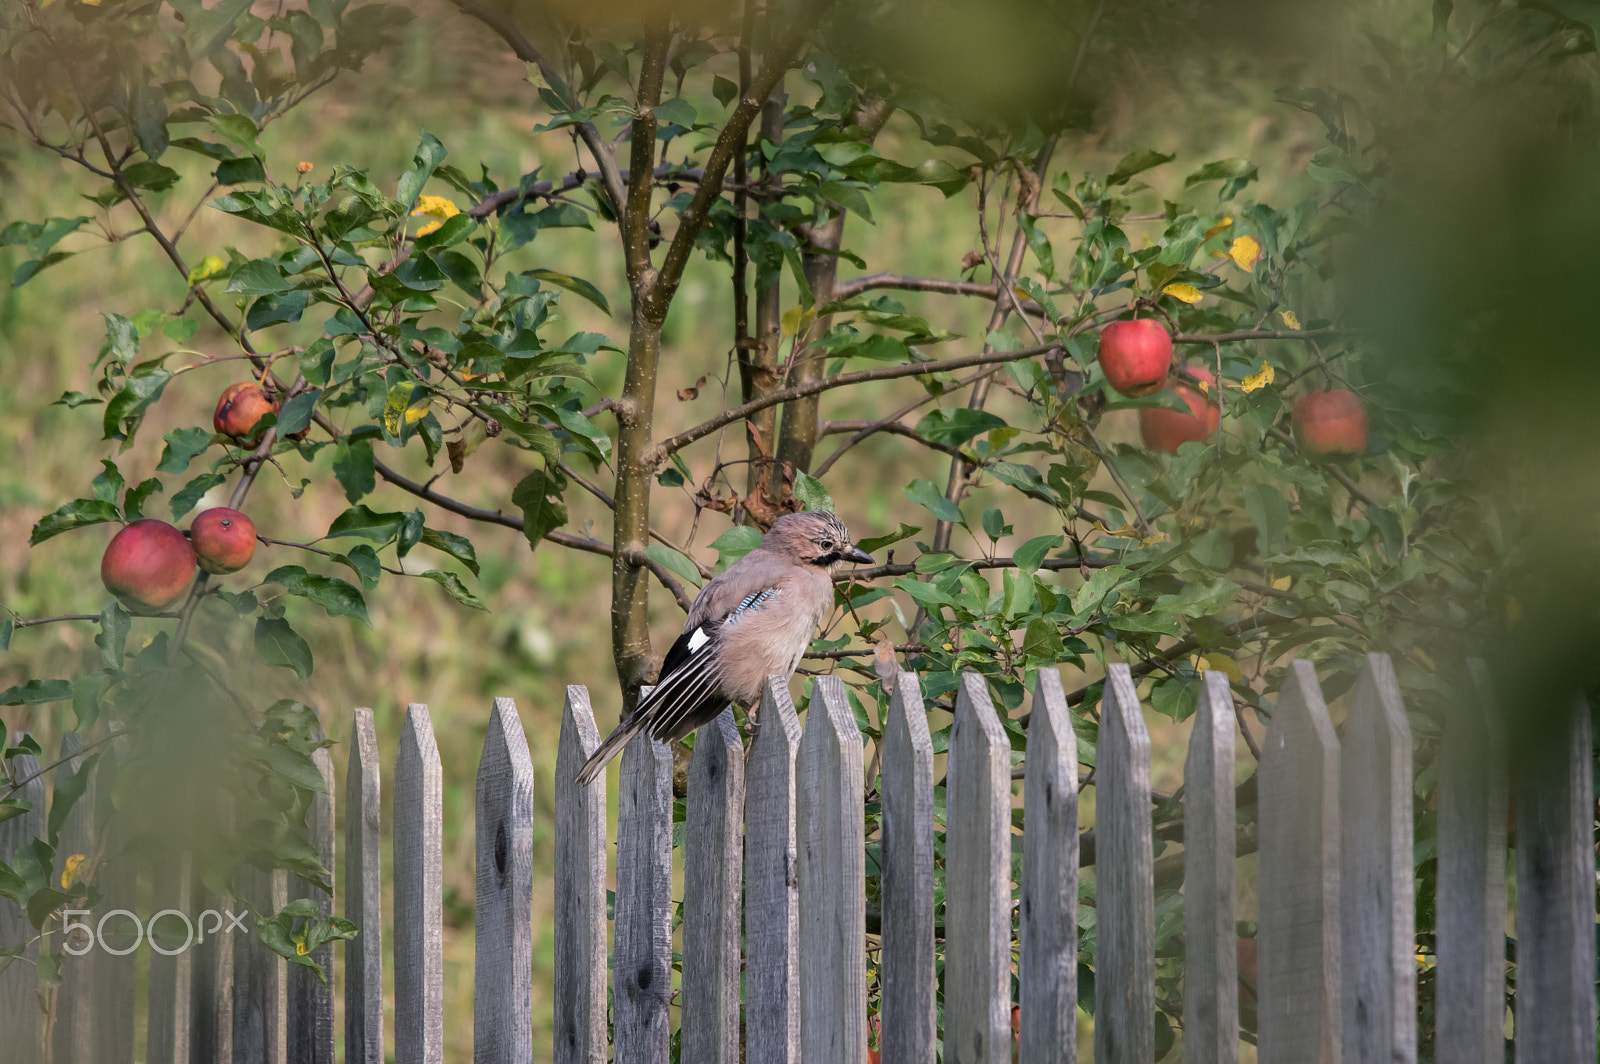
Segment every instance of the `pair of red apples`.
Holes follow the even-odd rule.
[[[1097,357],[1108,383],[1119,393],[1132,397],[1151,395],[1167,387],[1172,366],[1173,343],[1165,327],[1153,319],[1115,321],[1101,331]],[[1367,417],[1362,401],[1348,389],[1310,392],[1295,404],[1291,419],[1303,447],[1322,455],[1364,453],[1367,445]],[[1220,407],[1182,379],[1171,386],[1189,409],[1188,413],[1165,409],[1141,409],[1140,416],[1141,434],[1146,447],[1173,452],[1184,442],[1205,440],[1217,431],[1220,421]],[[1187,373],[1215,388],[1214,375],[1202,367],[1187,367]]]

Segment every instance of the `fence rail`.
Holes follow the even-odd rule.
[[[916,676],[903,672],[892,682],[881,753],[880,1050],[883,1064],[998,1064],[1076,1060],[1079,866],[1077,738],[1058,674],[1041,670],[1033,697],[1023,778],[1020,889],[1013,938],[1013,748],[979,676],[961,677],[947,759],[944,927],[935,927],[935,756]],[[748,754],[728,712],[699,731],[689,771],[684,853],[681,1059],[686,1062],[864,1062],[868,1047],[863,740],[841,682],[820,677],[803,728],[784,684],[769,682]],[[1259,1060],[1266,1064],[1402,1063],[1417,1060],[1411,734],[1388,658],[1369,655],[1338,736],[1309,663],[1293,662],[1263,744],[1259,775]],[[532,764],[515,704],[495,699],[478,774],[474,1062],[512,1064],[550,1053],[559,1064],[667,1062],[672,1024],[672,759],[668,747],[638,740],[622,755],[614,901],[608,959],[605,794],[572,781],[600,739],[585,688],[568,687],[556,757],[554,1046],[534,1047],[531,1016]],[[1519,779],[1516,803],[1517,1060],[1521,1064],[1588,1064],[1595,1059],[1595,862],[1589,717],[1581,702],[1571,708],[1570,743]],[[1481,697],[1447,720],[1438,767],[1437,1060],[1485,1063],[1504,1059],[1507,782],[1495,717]],[[1129,669],[1113,664],[1103,689],[1095,763],[1095,1059],[1106,1064],[1144,1064],[1154,1059],[1154,882],[1149,739]],[[154,958],[148,979],[147,1062],[334,1062],[333,992],[250,937],[219,937],[216,950]],[[1184,790],[1185,1061],[1224,1064],[1239,1059],[1234,707],[1225,677],[1206,674],[1189,747]],[[393,772],[395,1061],[443,1062],[441,770],[427,707],[408,707]],[[364,932],[341,947],[345,1061],[384,1061],[378,748],[370,710],[360,709],[349,735],[341,907]],[[65,969],[52,1039],[57,1063],[134,1060],[131,958],[94,955]],[[0,973],[0,1035],[8,1064],[43,1060],[34,966],[22,962]],[[185,911],[210,902],[184,864],[168,862],[151,883],[157,906]],[[334,869],[333,765],[323,756],[326,792],[309,814],[308,840]],[[47,801],[36,781],[33,812],[0,825],[0,858],[43,830]],[[281,873],[255,876],[245,888],[256,905],[283,904],[290,887]],[[27,922],[11,903],[0,900],[0,944],[26,939]],[[94,802],[80,803],[62,833],[91,838]],[[124,869],[101,906],[132,905],[134,877]],[[944,941],[942,1054],[938,1038],[936,936]],[[1013,969],[1021,1006],[1013,1042]],[[294,888],[329,913],[333,900]]]

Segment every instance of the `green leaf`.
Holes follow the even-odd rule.
[[[933,513],[938,520],[959,523],[963,521],[962,513],[957,506],[945,497],[932,482],[924,479],[917,479],[903,489],[906,496],[912,501],[920,504]]]
[[[993,429],[1006,427],[1008,422],[992,413],[963,406],[951,409],[940,408],[931,411],[920,420],[915,428],[917,432],[947,446],[959,447],[974,437]]]
[[[310,677],[313,667],[313,659],[311,649],[306,641],[282,618],[260,617],[257,622],[254,637],[256,649],[266,664],[292,669],[302,681]]]
[[[678,551],[663,544],[652,542],[645,549],[645,555],[698,588],[703,581],[694,562]]]
[[[726,107],[730,102],[738,96],[738,83],[720,75],[715,75],[713,79],[712,91],[714,96],[722,106]]]
[[[901,523],[896,531],[874,537],[868,537],[860,540],[857,545],[864,551],[873,553],[882,548],[906,539],[922,530],[921,526],[913,526]]]
[[[312,389],[299,393],[286,401],[277,416],[279,438],[302,431],[309,425],[317,403],[323,394],[322,389]]]
[[[834,500],[820,482],[803,471],[796,471],[794,489],[795,498],[801,502],[805,509],[832,512],[834,508]]]
[[[66,531],[95,524],[118,521],[121,515],[114,504],[100,499],[77,499],[40,519],[33,527],[29,542],[31,547]]]
[[[548,269],[541,268],[527,271],[525,275],[570,291],[584,298],[596,306],[609,316],[611,312],[608,302],[598,288],[585,279]]]
[[[681,97],[673,97],[655,106],[652,110],[658,121],[680,126],[686,129],[691,128],[697,120],[697,112],[693,105]]]
[[[246,313],[245,324],[247,330],[254,331],[278,324],[291,324],[299,321],[307,307],[309,296],[306,291],[293,291],[281,294],[264,296],[257,299]]]
[[[711,546],[719,552],[718,568],[726,568],[760,545],[762,537],[760,531],[750,526],[741,525],[730,528],[713,540]]]
[[[548,533],[564,525],[567,519],[567,511],[561,500],[561,491],[565,486],[539,469],[524,477],[515,487],[512,497],[513,504],[521,508],[524,518],[524,534],[531,548],[535,550]]]
[[[75,409],[84,405],[94,405],[103,403],[104,399],[78,391],[70,390],[65,392],[50,405],[64,406],[69,409]]]
[[[253,154],[258,150],[257,141],[258,130],[254,122],[247,116],[240,114],[222,114],[208,117],[207,121],[213,130],[228,144],[246,154]]]
[[[348,435],[337,442],[333,463],[333,471],[349,502],[355,503],[374,490],[376,481],[374,457],[370,438],[351,439]]]
[[[141,160],[124,168],[123,177],[131,187],[154,192],[166,191],[181,179],[177,171],[156,162],[148,160]]]
[[[279,267],[268,259],[254,259],[241,264],[235,268],[227,284],[226,291],[251,296],[275,294],[294,290],[294,285],[285,279]]]
[[[398,512],[375,512],[363,504],[350,507],[335,519],[330,526],[325,538],[352,536],[368,539],[380,545],[385,544],[397,534],[400,528],[404,515]]]
[[[1054,625],[1043,618],[1033,618],[1027,625],[1022,646],[1022,653],[1026,656],[1044,659],[1051,662],[1058,662],[1063,650],[1063,645],[1059,634]]]
[[[263,183],[268,179],[261,160],[252,154],[238,158],[221,160],[213,172],[217,184],[225,186],[246,183]]]
[[[447,156],[447,150],[433,134],[423,131],[414,154],[412,167],[398,178],[397,197],[406,212],[411,211],[428,179]]]
[[[289,594],[305,598],[321,607],[331,616],[347,616],[361,621],[371,627],[371,622],[362,592],[353,585],[339,579],[312,573],[297,565],[284,565],[273,570],[263,579],[263,583],[276,583],[283,587]]]
[[[1106,180],[1107,187],[1123,184],[1139,173],[1172,160],[1176,156],[1149,149],[1142,149],[1129,153],[1123,157]]]
[[[338,561],[348,566],[359,575],[366,590],[372,590],[380,580],[382,571],[381,563],[373,548],[365,544],[358,544],[345,554],[333,556],[333,560]]]
[[[124,388],[108,402],[102,419],[103,439],[123,439],[132,435],[143,412],[160,397],[166,385],[172,378],[171,372],[153,363],[147,363],[135,368]]]
[[[1282,533],[1287,524],[1289,516],[1289,504],[1277,487],[1270,484],[1255,484],[1245,489],[1245,505],[1247,514],[1258,531],[1258,549],[1264,556],[1274,554],[1282,542]]]
[[[421,543],[444,553],[462,562],[474,576],[481,575],[474,545],[466,537],[450,532],[429,528],[424,528],[421,534]]]
[[[1063,545],[1063,537],[1059,535],[1047,535],[1032,538],[1014,551],[1013,558],[1019,570],[1030,575],[1038,570],[1048,552]]]
[[[203,496],[213,488],[225,482],[226,478],[222,473],[208,473],[196,477],[174,494],[170,501],[170,506],[174,520],[180,519],[194,508]]]
[[[12,686],[0,692],[0,705],[12,706],[17,705],[33,705],[65,700],[72,698],[72,683],[68,680],[46,680],[32,679],[21,685]]]
[[[208,449],[214,437],[211,432],[199,427],[191,427],[171,430],[164,435],[165,445],[156,471],[172,474],[184,474],[194,458]]]
[[[77,770],[65,775],[57,771],[47,822],[47,838],[50,845],[58,845],[60,830],[73,806],[83,797],[101,755],[97,751],[83,759]]]
[[[448,247],[465,239],[474,231],[479,223],[472,215],[462,212],[445,219],[438,229],[418,237],[413,244],[414,251]]]
[[[102,610],[99,622],[101,628],[94,641],[100,649],[103,665],[109,669],[122,669],[127,637],[131,628],[131,614],[114,598]]]
[[[487,607],[469,590],[456,574],[447,570],[433,569],[420,574],[424,578],[431,580],[439,584],[456,601],[471,608],[486,611]]]

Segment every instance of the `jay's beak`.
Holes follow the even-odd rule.
[[[874,560],[871,555],[852,545],[849,550],[841,553],[841,560],[864,564],[871,564]]]

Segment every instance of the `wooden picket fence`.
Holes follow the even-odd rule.
[[[554,1046],[534,1046],[531,1015],[532,763],[514,703],[496,699],[478,772],[474,1062],[667,1062],[673,1004],[680,1004],[683,1064],[861,1064],[869,1046],[863,740],[840,681],[821,677],[802,729],[785,684],[770,683],[748,753],[728,713],[698,732],[689,769],[683,861],[681,985],[673,988],[673,763],[669,747],[639,740],[623,753],[609,941],[605,792],[570,782],[600,738],[584,687],[568,687],[556,760]],[[1191,1064],[1239,1059],[1235,854],[1242,833],[1259,832],[1258,1060],[1270,1064],[1416,1061],[1412,741],[1389,659],[1373,654],[1358,681],[1340,742],[1309,663],[1292,663],[1261,752],[1258,824],[1236,823],[1233,702],[1224,676],[1207,672],[1186,762],[1182,875],[1186,897],[1183,1055]],[[944,927],[935,927],[935,757],[917,678],[902,672],[894,683],[881,754],[880,1040],[883,1064],[1005,1064],[1013,1059],[1012,978],[1020,985],[1018,1059],[1035,1064],[1076,1060],[1079,862],[1077,739],[1058,673],[1042,669],[1028,719],[1018,933],[1012,935],[1013,750],[979,676],[961,677],[947,759]],[[1517,1064],[1591,1064],[1596,1054],[1594,821],[1589,717],[1580,700],[1571,714],[1571,744],[1520,780],[1516,797]],[[1495,720],[1482,703],[1464,702],[1447,723],[1438,769],[1436,1060],[1485,1064],[1505,1059],[1507,776]],[[1154,884],[1174,859],[1153,860],[1149,739],[1129,669],[1112,665],[1103,689],[1095,763],[1095,1061],[1137,1064],[1154,1060]],[[151,957],[146,1062],[333,1062],[333,991],[246,936],[216,937],[217,949]],[[393,772],[394,1046],[400,1064],[443,1062],[442,773],[426,706],[409,707]],[[351,736],[339,902],[364,933],[342,947],[345,1061],[384,1062],[378,749],[370,710],[357,710]],[[133,1061],[133,976],[100,957],[66,976],[52,1036],[57,1064]],[[0,975],[0,1057],[10,1064],[38,1061],[35,970],[19,963]],[[210,904],[180,867],[153,882],[152,908],[196,911]],[[322,758],[329,795],[312,810],[311,841],[334,868],[333,766]],[[0,855],[43,826],[43,788],[34,814],[0,825]],[[250,884],[259,907],[288,898],[282,874]],[[936,939],[944,940],[942,1045],[936,1018]],[[0,942],[16,940],[24,923],[0,902]]]

